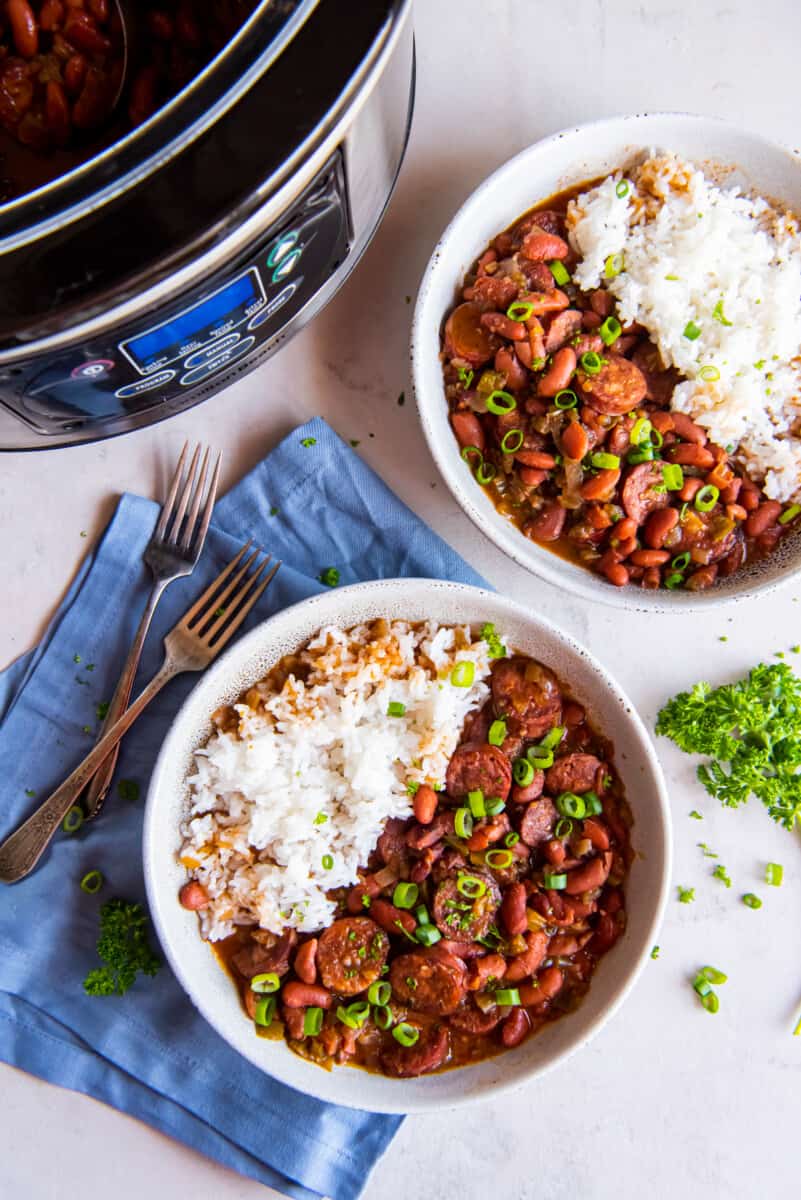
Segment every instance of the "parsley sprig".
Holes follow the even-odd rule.
[[[86,993],[93,996],[122,995],[132,986],[139,972],[153,977],[162,964],[148,943],[148,917],[141,904],[112,899],[105,903],[100,910],[100,934],[97,944],[98,955],[105,965],[90,971],[83,982]]]
[[[684,752],[705,754],[712,760],[697,767],[698,778],[708,792],[726,806],[738,807],[753,794],[764,803],[771,817],[790,831],[801,817],[801,681],[785,663],[758,664],[740,682],[715,688],[705,682],[698,682],[691,691],[678,694],[663,707],[657,718],[656,732],[673,740]]]

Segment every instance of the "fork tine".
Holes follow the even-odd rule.
[[[178,537],[194,486],[200,450],[199,443],[193,453],[187,476],[179,502],[178,509],[169,531],[167,542],[177,545]]]
[[[222,630],[213,647],[215,654],[220,651],[230,638],[237,630],[283,564],[278,560],[250,597],[236,612],[228,625]],[[248,585],[237,596],[234,603],[238,604],[245,595],[254,581],[258,580],[266,566],[272,561],[269,554],[265,562],[253,578],[248,581]],[[226,618],[226,613],[217,624],[224,623]],[[229,606],[229,612],[234,605]]]
[[[198,552],[202,549],[210,522],[215,501],[219,481],[221,462],[221,453],[218,454],[207,496],[204,510],[201,519],[200,527],[194,540],[194,545]]]
[[[245,576],[261,552],[257,547],[246,560],[235,575],[220,594],[215,595],[213,602],[209,604],[205,612],[200,615],[194,624],[193,633],[206,638],[208,631],[207,626],[209,621],[217,615],[217,611],[228,602],[229,598]]]
[[[198,613],[207,606],[212,597],[216,594],[219,588],[236,567],[251,545],[251,540],[247,541],[234,558],[214,580],[184,616],[178,624],[183,628],[188,628],[189,624]]]
[[[153,535],[154,540],[163,541],[168,521],[172,514],[173,507],[181,479],[189,443],[186,441],[181,452],[172,480],[167,498],[162,507],[161,514]]]
[[[272,556],[268,554],[250,575],[238,586],[253,562],[261,552],[258,548],[228,587],[224,598],[228,601],[223,610],[218,608],[210,615],[217,620],[202,631],[201,635],[206,642],[211,642],[227,622],[231,620],[236,611],[239,604],[244,601],[248,593],[258,580],[264,570],[272,560]],[[200,622],[195,632],[200,633]]]
[[[199,480],[196,486],[180,543],[179,549],[184,552],[188,551],[191,541],[205,487],[208,470],[210,450],[206,448],[202,462]]]

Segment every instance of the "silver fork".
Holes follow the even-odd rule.
[[[106,733],[68,778],[21,826],[0,845],[0,882],[15,883],[31,871],[87,782],[147,705],[174,676],[187,671],[201,671],[213,661],[239,627],[280,568],[280,560],[268,570],[273,558],[269,555],[257,562],[263,552],[257,548],[242,562],[251,545],[249,541],[168,634],[164,641],[165,655],[162,667],[131,705]]]
[[[185,481],[183,475],[189,445],[188,441],[183,448],[158,522],[143,555],[153,577],[151,592],[101,729],[100,736],[110,729],[127,707],[145,641],[155,610],[164,591],[171,582],[192,573],[202,551],[215,500],[222,456],[218,454],[205,501],[203,497],[208,473],[210,452],[206,447],[198,477],[201,449],[200,444],[195,448]],[[119,751],[117,746],[108,756],[90,782],[83,799],[85,819],[91,820],[100,812],[112,781]]]

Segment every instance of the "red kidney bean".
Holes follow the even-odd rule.
[[[317,979],[317,972],[316,961],[318,941],[315,937],[301,945],[296,954],[294,962],[294,969],[301,981],[307,984],[315,984]]]
[[[631,538],[616,542],[616,548],[622,559],[626,559],[629,556],[638,548],[638,544],[636,538]]]
[[[597,314],[602,320],[611,315],[614,309],[615,303],[613,296],[605,288],[599,288],[590,293],[590,304],[593,312]]]
[[[747,510],[739,504],[733,503],[726,504],[726,515],[732,520],[739,522],[745,521],[749,515]]]
[[[386,900],[379,898],[373,900],[368,914],[384,929],[389,933],[397,934],[399,930],[399,925],[408,933],[413,933],[416,927],[416,923],[411,913],[399,909]]]
[[[626,586],[630,580],[630,574],[626,567],[619,563],[611,563],[603,569],[603,573],[611,584],[618,587]]]
[[[574,460],[582,460],[589,450],[589,437],[587,432],[579,421],[571,421],[561,434],[561,446],[562,452],[565,456]]]
[[[521,297],[521,302],[532,305],[532,315],[529,319],[529,323],[535,318],[546,314],[559,312],[569,307],[570,302],[568,296],[559,289],[555,289],[545,292],[534,292],[528,293]]]
[[[509,885],[504,894],[501,906],[501,916],[509,934],[513,936],[525,932],[527,928],[526,907],[527,894],[523,883],[516,882]]]
[[[536,541],[546,542],[555,541],[561,536],[566,518],[566,511],[557,501],[543,507],[537,515],[526,523],[523,531],[525,535]]]
[[[128,114],[129,120],[133,126],[137,126],[149,118],[155,110],[157,101],[158,73],[156,66],[149,65],[142,68],[137,72],[132,82],[128,103]]]
[[[665,434],[672,431],[674,427],[673,420],[673,414],[667,411],[657,410],[649,414],[649,418],[654,428],[661,434]]]
[[[704,590],[712,585],[715,581],[717,576],[718,570],[717,564],[711,564],[702,567],[688,577],[685,584],[685,588],[691,591],[700,590]]]
[[[582,830],[583,836],[587,838],[595,849],[603,851],[608,850],[610,845],[609,837],[605,827],[600,821],[592,818],[586,818],[583,823]]]
[[[700,446],[706,445],[708,438],[706,431],[701,426],[697,424],[685,413],[674,411],[671,415],[673,429],[683,441],[693,443]],[[653,416],[651,419],[653,424]]]
[[[494,363],[496,371],[503,373],[506,379],[506,387],[514,391],[522,390],[528,384],[528,373],[511,349],[507,347],[503,347],[496,352]]]
[[[513,320],[504,314],[496,312],[486,312],[481,315],[480,322],[484,327],[492,333],[498,334],[513,341],[522,341],[527,339],[528,333],[526,326],[521,322]]]
[[[72,9],[65,24],[64,33],[68,41],[77,49],[93,55],[103,56],[109,54],[111,50],[111,41],[98,28],[92,17],[84,11]]]
[[[749,514],[744,526],[745,532],[749,537],[757,537],[775,524],[782,510],[781,504],[774,500],[765,500]]]
[[[64,86],[71,95],[77,95],[81,90],[85,80],[87,68],[87,59],[81,54],[73,54],[67,61],[63,69]]]
[[[572,729],[580,725],[585,720],[585,711],[582,705],[574,701],[567,701],[563,707],[562,721],[567,728]]]
[[[538,487],[544,480],[548,476],[546,471],[528,467],[521,467],[518,473],[522,483],[528,487]]]
[[[647,590],[657,590],[661,585],[661,576],[659,568],[647,568],[643,573],[642,580],[642,587]]]
[[[583,499],[588,500],[608,501],[612,499],[621,475],[619,468],[600,470],[597,475],[591,477],[583,483],[580,489],[580,493]]]
[[[591,310],[585,310],[583,314],[583,325],[586,330],[591,331],[600,327],[602,323],[602,319],[598,314]],[[603,342],[599,337],[600,346],[603,347]]]
[[[711,469],[715,464],[714,456],[709,450],[702,446],[691,443],[680,443],[670,447],[667,453],[667,458],[669,462],[680,465],[696,467],[705,470]]]
[[[617,522],[612,531],[611,536],[622,542],[636,536],[638,527],[636,521],[632,518],[626,517]]]
[[[594,954],[599,955],[606,953],[617,940],[620,935],[621,930],[612,917],[606,913],[602,913],[599,917],[592,937],[589,943],[589,948]]]
[[[679,520],[679,513],[674,507],[669,507],[652,512],[647,518],[644,529],[644,539],[648,547],[654,550],[660,549],[668,535],[676,526]],[[646,566],[654,564],[645,563]]]
[[[330,992],[321,985],[304,983],[297,981],[290,981],[283,986],[282,993],[282,999],[287,1008],[298,1008],[312,1006],[328,1009],[332,1006],[333,1000]]]
[[[704,483],[703,479],[696,477],[690,477],[685,479],[684,484],[678,494],[679,498],[685,502],[691,502]]]
[[[630,556],[631,562],[636,565],[645,567],[660,566],[669,561],[671,556],[669,552],[663,550],[653,549],[640,549],[634,551]]]
[[[564,981],[564,976],[561,970],[555,965],[544,969],[539,973],[534,984],[520,986],[519,991],[522,1004],[526,1006],[533,1006],[542,1004],[554,998],[562,988]]]
[[[523,465],[547,471],[553,469],[556,465],[555,458],[550,454],[538,451],[521,451],[515,454],[515,459]]]
[[[438,795],[430,786],[423,784],[418,789],[413,800],[413,809],[415,818],[420,825],[429,825],[434,817],[438,803]]]
[[[47,32],[54,32],[61,24],[64,17],[64,9],[61,0],[44,0],[39,13],[39,25],[42,31]]]
[[[478,417],[475,413],[467,410],[458,410],[451,414],[451,424],[459,444],[463,448],[474,446],[483,453],[486,445],[485,433]]]
[[[548,936],[540,930],[533,930],[523,935],[528,948],[521,954],[516,956],[508,962],[504,976],[505,981],[518,982],[533,974],[539,967],[546,956],[548,951]]]
[[[720,494],[721,500],[725,503],[737,503],[743,482],[739,476],[735,476],[728,485],[720,490]]]
[[[179,893],[179,901],[184,908],[192,911],[196,911],[205,907],[210,903],[210,898],[204,886],[199,881],[191,880],[182,886]]]
[[[521,247],[521,253],[527,258],[533,261],[541,261],[560,260],[566,258],[569,252],[569,246],[562,238],[556,235],[539,231],[533,231],[524,238]]]
[[[513,1048],[520,1044],[525,1038],[531,1027],[531,1021],[524,1008],[519,1007],[512,1010],[504,1020],[501,1029],[501,1041],[505,1048]]]
[[[576,367],[577,362],[575,352],[571,347],[563,347],[554,354],[549,367],[540,378],[537,388],[538,395],[552,397],[568,386]]]
[[[7,0],[6,11],[15,47],[18,54],[25,59],[31,59],[37,54],[39,45],[37,21],[31,5],[25,0]]]
[[[493,979],[498,980],[502,979],[506,968],[506,962],[501,954],[489,954],[473,958],[470,966],[467,986],[469,990],[478,991],[484,988],[488,980]]]
[[[612,861],[612,854],[608,852],[591,859],[584,864],[568,872],[567,882],[565,890],[568,895],[576,895],[600,887],[606,880],[611,869]]]
[[[45,114],[49,131],[56,145],[63,146],[69,138],[71,124],[69,104],[63,87],[59,82],[52,80],[47,82],[46,89]]]
[[[543,845],[543,853],[550,864],[554,866],[562,866],[566,858],[566,850],[563,842],[556,839],[550,839]]]

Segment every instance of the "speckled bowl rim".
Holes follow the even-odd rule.
[[[540,1077],[583,1047],[618,1010],[647,962],[663,916],[670,880],[672,845],[668,794],[654,747],[630,700],[601,664],[573,638],[508,598],[473,586],[423,579],[399,579],[354,585],[307,599],[269,619],[232,646],[202,677],[173,720],[153,770],[146,804],[143,837],[144,873],[150,909],[158,937],[176,977],[196,1008],[223,1039],[260,1069],[292,1087],[329,1102],[376,1112],[415,1112],[457,1106],[500,1094]],[[321,627],[330,623],[346,626],[381,616],[478,624],[492,620],[522,650],[553,666],[568,689],[587,706],[598,729],[615,745],[615,761],[634,811],[633,845],[637,852],[628,880],[629,922],[625,935],[601,963],[588,994],[577,1011],[547,1027],[516,1050],[468,1067],[411,1080],[394,1080],[345,1067],[327,1072],[297,1057],[282,1043],[257,1038],[242,1013],[234,987],[198,935],[196,916],[181,909],[176,896],[186,874],[175,860],[180,841],[177,829],[193,752],[212,733],[211,713],[261,677],[282,654],[298,648]]]
[[[617,167],[648,146],[677,149],[714,171],[742,170],[751,186],[801,212],[801,157],[789,148],[720,119],[687,113],[648,112],[607,118],[561,130],[529,146],[497,168],[463,202],[438,240],[421,280],[412,323],[411,348],[412,376],[419,417],[429,449],[450,491],[468,517],[499,549],[531,573],[592,603],[600,603],[632,611],[686,613],[712,609],[766,594],[795,580],[801,569],[801,532],[789,536],[771,556],[705,591],[648,591],[632,585],[619,589],[525,538],[509,520],[500,516],[461,460],[449,423],[438,358],[440,330],[465,273],[494,234],[507,227],[521,212],[558,191]],[[541,166],[563,151],[570,156],[571,168],[549,176],[551,184],[539,184]],[[525,171],[530,202],[520,205],[505,200],[511,182]],[[737,143],[739,156],[715,157],[715,147]],[[680,143],[688,138],[707,148],[705,153],[690,154]],[[760,183],[761,178],[781,175],[784,187]],[[762,169],[741,166],[746,150]],[[582,170],[581,165],[593,159],[604,167]],[[472,239],[469,232],[476,222],[483,231]],[[601,146],[616,146],[603,154]],[[797,194],[790,197],[790,180]]]

